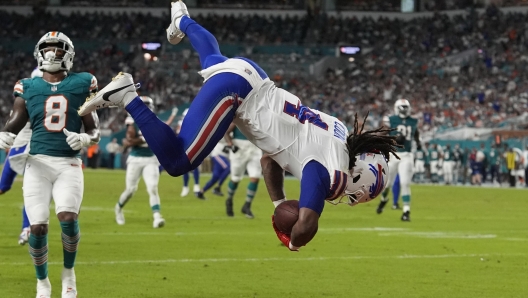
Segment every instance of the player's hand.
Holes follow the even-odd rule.
[[[14,140],[16,136],[15,134],[8,132],[0,132],[0,149],[4,150],[7,149],[11,148],[14,142]]]
[[[275,224],[274,219],[274,215],[272,215],[272,225],[279,240],[291,251],[299,251],[297,247],[297,249],[292,249],[290,243],[291,240],[290,235],[284,233],[279,230]]]
[[[74,150],[79,150],[83,147],[87,147],[91,144],[91,140],[89,135],[85,133],[80,133],[80,134],[73,132],[68,131],[65,127],[63,131],[66,136],[67,136],[66,141],[70,147]]]
[[[175,107],[172,109],[171,116],[176,116],[177,112],[178,114],[178,109],[179,108]]]

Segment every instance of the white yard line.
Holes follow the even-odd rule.
[[[487,253],[483,254],[452,254],[430,255],[406,255],[384,256],[355,256],[333,257],[310,257],[304,258],[300,257],[296,258],[290,258],[286,257],[282,258],[215,258],[193,259],[175,259],[153,260],[133,260],[111,261],[91,261],[89,262],[77,261],[76,264],[87,265],[104,265],[127,264],[161,263],[218,263],[241,262],[264,262],[303,261],[330,261],[334,260],[338,261],[372,259],[435,259],[458,258],[480,258],[479,260],[484,261],[483,258],[497,256],[503,257],[514,256],[525,256],[528,254],[518,254]],[[27,265],[31,263],[29,262],[8,262],[0,263],[0,266],[12,266]],[[47,262],[51,265],[62,265],[64,262]]]

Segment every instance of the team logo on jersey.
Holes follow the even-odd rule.
[[[51,85],[51,91],[53,92],[57,91],[58,87],[57,89],[57,86],[53,85],[52,87]]]
[[[385,184],[384,182],[383,173],[383,169],[381,165],[377,163],[377,169],[374,165],[370,164],[369,165],[369,169],[374,175],[376,180],[369,188],[370,198],[374,198],[378,196],[381,192],[383,189]]]

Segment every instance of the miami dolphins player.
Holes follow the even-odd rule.
[[[23,175],[29,150],[28,144],[31,138],[31,133],[30,123],[28,122],[20,132],[15,139],[12,147],[10,148],[9,153],[5,160],[0,181],[0,195],[4,194],[11,189],[17,175]],[[19,245],[24,245],[29,241],[30,231],[30,225],[25,208],[22,208],[22,230],[17,241]],[[31,78],[38,77],[42,77],[43,73],[37,68],[31,72]]]
[[[124,225],[125,223],[123,208],[137,190],[140,178],[143,177],[149,197],[149,201],[153,216],[153,228],[159,228],[164,226],[165,221],[160,212],[160,200],[158,188],[160,174],[159,167],[159,163],[156,157],[146,142],[141,132],[131,117],[127,117],[126,122],[127,127],[126,136],[127,145],[131,147],[130,153],[127,159],[126,178],[126,187],[120,196],[115,208],[115,214],[117,225]],[[141,100],[152,110],[154,110],[154,103],[153,99],[147,96],[140,96]]]
[[[50,212],[49,207],[53,197],[55,204],[55,212],[60,223],[63,252],[62,291],[62,298],[73,298],[77,296],[76,279],[74,267],[80,235],[78,217],[83,195],[84,186],[82,164],[79,154],[80,149],[99,142],[100,137],[98,116],[92,112],[82,116],[78,115],[77,110],[88,97],[96,92],[98,87],[96,78],[88,73],[77,73],[69,72],[73,65],[74,47],[71,41],[64,33],[55,31],[44,34],[35,47],[34,55],[37,60],[39,69],[43,71],[43,77],[19,80],[14,87],[15,100],[12,113],[7,123],[0,133],[0,149],[6,149],[13,146],[14,138],[30,120],[32,132],[29,155],[26,164],[23,183],[24,202],[31,227],[29,242],[29,252],[36,270],[38,298],[51,298],[51,286],[48,276],[48,228]],[[84,125],[84,133],[80,131]]]
[[[412,152],[412,140],[416,142],[418,150],[421,150],[421,146],[418,129],[418,119],[411,117],[411,107],[408,99],[398,99],[394,105],[394,115],[383,117],[384,126],[391,128],[390,135],[395,136],[397,141],[402,147],[398,148],[398,155],[401,159],[391,159],[388,164],[389,170],[389,176],[387,185],[381,196],[381,200],[377,209],[378,214],[382,213],[383,209],[388,201],[388,194],[398,174],[400,178],[401,194],[403,205],[403,213],[401,217],[401,221],[410,221],[410,209],[411,191],[410,187],[413,171],[414,158]]]
[[[456,181],[453,180],[453,175],[455,163],[454,158],[454,152],[451,148],[451,144],[446,144],[445,148],[443,149],[441,153],[442,167],[443,171],[444,181],[446,185],[449,185],[453,183],[456,184]]]
[[[126,73],[119,73],[112,82],[87,101],[78,111],[81,116],[98,109],[113,106],[124,107],[137,123],[149,145],[166,171],[173,176],[179,176],[197,167],[211,152],[233,122],[249,140],[266,154],[261,160],[263,175],[273,205],[278,206],[286,200],[283,186],[285,170],[300,180],[299,218],[288,235],[277,228],[272,217],[272,226],[279,240],[291,251],[297,251],[312,240],[317,233],[319,220],[326,202],[343,203],[353,206],[373,199],[382,191],[385,185],[388,170],[386,162],[395,151],[395,137],[381,134],[386,133],[386,129],[381,128],[364,132],[356,114],[353,131],[349,134],[344,124],[336,118],[303,105],[298,97],[278,87],[256,63],[244,57],[228,58],[220,52],[218,42],[212,34],[191,18],[184,2],[176,1],[171,4],[171,21],[167,31],[167,38],[170,44],[178,44],[186,35],[198,54],[202,69],[201,73],[205,82],[192,102],[178,135],[145,106],[138,96],[132,76]]]
[[[233,198],[239,183],[242,179],[246,171],[247,171],[250,181],[247,187],[245,202],[241,210],[241,211],[247,218],[251,219],[255,218],[251,210],[251,205],[257,190],[259,181],[262,174],[262,168],[259,160],[262,158],[262,151],[248,140],[237,127],[232,123],[225,134],[225,138],[228,146],[232,149],[230,153],[231,171],[231,178],[228,185],[228,197],[226,201],[226,214],[231,217],[234,216],[233,207]],[[232,131],[233,136],[229,135]]]
[[[419,183],[423,183],[425,179],[425,165],[428,154],[429,153],[421,148],[419,149],[421,150],[416,150],[414,154],[415,159],[414,164],[414,176],[415,182]]]

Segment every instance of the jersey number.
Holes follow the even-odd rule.
[[[45,102],[44,114],[44,125],[47,130],[53,132],[57,132],[61,131],[66,125],[68,104],[68,100],[62,95],[53,95],[48,98]]]
[[[322,121],[320,115],[315,113],[307,107],[300,104],[299,101],[297,105],[295,105],[286,101],[284,107],[283,111],[287,114],[291,116],[297,118],[303,125],[307,121],[312,124],[325,130],[328,130],[328,124]]]
[[[396,128],[399,133],[404,136],[407,141],[411,141],[412,126],[411,128],[411,126],[399,125],[398,124],[397,128]]]

